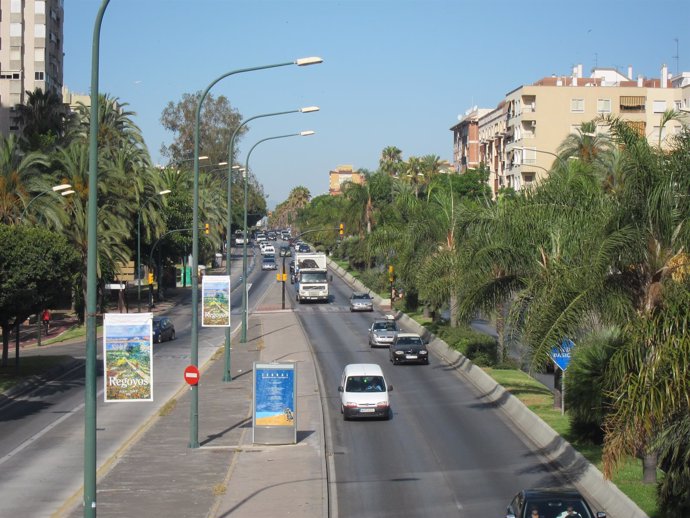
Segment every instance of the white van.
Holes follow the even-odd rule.
[[[381,367],[377,364],[348,364],[344,369],[338,390],[341,395],[341,410],[344,420],[352,418],[359,418],[378,417],[390,420],[392,414],[390,409],[389,392],[393,390],[392,386],[386,383]]]

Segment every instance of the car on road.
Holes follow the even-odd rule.
[[[373,299],[369,293],[355,292],[351,295],[349,302],[349,308],[351,312],[358,311],[368,311],[370,312],[374,310]]]
[[[586,501],[578,491],[569,488],[565,489],[524,489],[514,496],[506,510],[505,518],[532,518],[536,516],[540,518],[606,518],[606,512],[598,512],[594,514]],[[537,514],[533,516],[533,510],[537,510]]]
[[[153,338],[154,343],[159,343],[168,340],[175,340],[175,329],[171,318],[164,316],[157,316],[152,318]]]
[[[279,249],[279,256],[282,257],[288,257],[292,256],[292,253],[290,247],[286,245],[282,245]]]
[[[270,270],[277,270],[277,266],[275,260],[275,256],[273,255],[267,254],[262,257],[262,269],[263,271]]]
[[[369,329],[368,337],[369,345],[372,347],[389,347],[394,340],[397,333],[399,332],[399,328],[395,320],[392,316],[387,318],[374,320]]]
[[[344,420],[348,420],[352,418],[368,418],[377,417],[390,420],[391,414],[389,392],[393,390],[393,386],[386,383],[381,367],[377,364],[348,364],[343,371],[338,389],[341,400],[341,410]]]
[[[427,349],[423,339],[418,334],[410,333],[398,333],[395,338],[389,349],[389,357],[391,362],[395,365],[403,363],[415,363],[428,364],[429,362]]]

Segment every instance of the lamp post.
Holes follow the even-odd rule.
[[[23,221],[24,218],[31,204],[38,198],[46,194],[53,192],[60,192],[62,196],[66,196],[75,192],[70,184],[61,184],[54,186],[50,189],[44,191],[40,193],[31,199],[26,206],[22,212],[20,216],[19,221]]]
[[[199,130],[202,104],[210,89],[221,80],[232,75],[241,73],[292,65],[305,66],[321,63],[323,58],[315,57],[299,58],[294,61],[235,70],[225,73],[211,82],[202,93],[197,104],[195,116],[194,139],[194,171],[193,204],[192,247],[192,308],[191,331],[191,362],[194,367],[198,366],[198,308],[199,304],[198,283],[198,258],[199,216],[198,212],[199,198]],[[198,386],[194,384],[191,388],[190,417],[190,433],[189,448],[199,448],[198,433]]]
[[[140,234],[140,225],[141,213],[147,204],[158,195],[163,196],[171,192],[171,190],[167,189],[161,191],[156,194],[149,197],[141,206],[138,211],[137,226],[137,254],[136,269],[138,281],[137,284],[137,302],[138,312],[141,313],[141,265]]]
[[[92,47],[91,88],[89,146],[89,187],[87,223],[87,286],[86,309],[86,350],[85,373],[85,400],[84,475],[83,506],[85,518],[96,518],[96,402],[97,394],[96,377],[97,343],[96,313],[97,305],[97,208],[98,186],[98,153],[99,73],[99,49],[100,31],[103,17],[110,0],[102,0],[94,25]]]
[[[234,155],[234,142],[241,129],[247,125],[250,121],[262,118],[294,113],[310,113],[320,110],[315,105],[294,110],[270,113],[253,116],[247,119],[235,129],[230,140],[228,158],[228,180],[227,203],[226,242],[226,272],[229,278],[231,274],[231,249],[232,201],[231,195],[232,183],[232,175]],[[223,381],[228,382],[232,380],[230,351],[231,341],[231,329],[229,325],[225,331],[224,360],[224,368]],[[246,240],[246,229],[244,239]],[[229,317],[231,318],[231,311]]]
[[[248,192],[248,184],[247,177],[249,169],[249,159],[253,150],[260,144],[267,141],[272,140],[298,136],[309,136],[314,134],[314,131],[309,130],[297,133],[275,136],[262,139],[255,143],[249,151],[246,158],[245,163],[244,192],[244,198],[243,225],[245,236],[243,244],[243,298],[242,313],[241,342],[245,343],[247,339],[247,321],[248,303],[247,280],[247,214]]]

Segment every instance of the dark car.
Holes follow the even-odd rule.
[[[606,518],[606,512],[598,512],[594,514],[585,500],[579,492],[573,489],[526,489],[521,491],[513,498],[506,511],[506,518],[562,518]]]
[[[288,257],[292,255],[292,253],[290,247],[285,245],[281,245],[279,249],[279,256],[282,257]]]
[[[370,312],[374,310],[373,301],[372,297],[367,293],[362,293],[354,292],[350,298],[349,308],[351,312],[356,311],[368,311]]]
[[[403,363],[417,363],[428,364],[429,362],[427,350],[423,340],[419,335],[411,333],[398,333],[395,338],[389,349],[390,361],[395,365]]]
[[[158,316],[153,318],[153,342],[158,343],[168,340],[175,340],[175,329],[171,317]]]

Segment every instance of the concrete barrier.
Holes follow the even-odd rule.
[[[509,420],[535,447],[536,452],[550,462],[558,466],[560,472],[564,473],[573,484],[588,495],[595,510],[605,510],[609,518],[650,518],[637,505],[614,484],[604,478],[603,474],[548,425],[528,408],[517,398],[507,391],[482,369],[478,367],[460,353],[403,312],[396,312],[395,318],[405,328],[420,335],[428,344],[429,350],[445,361],[476,388],[481,398],[502,412]],[[329,259],[329,267],[347,283],[359,290],[362,283]],[[382,298],[374,294],[374,304],[381,306]]]

